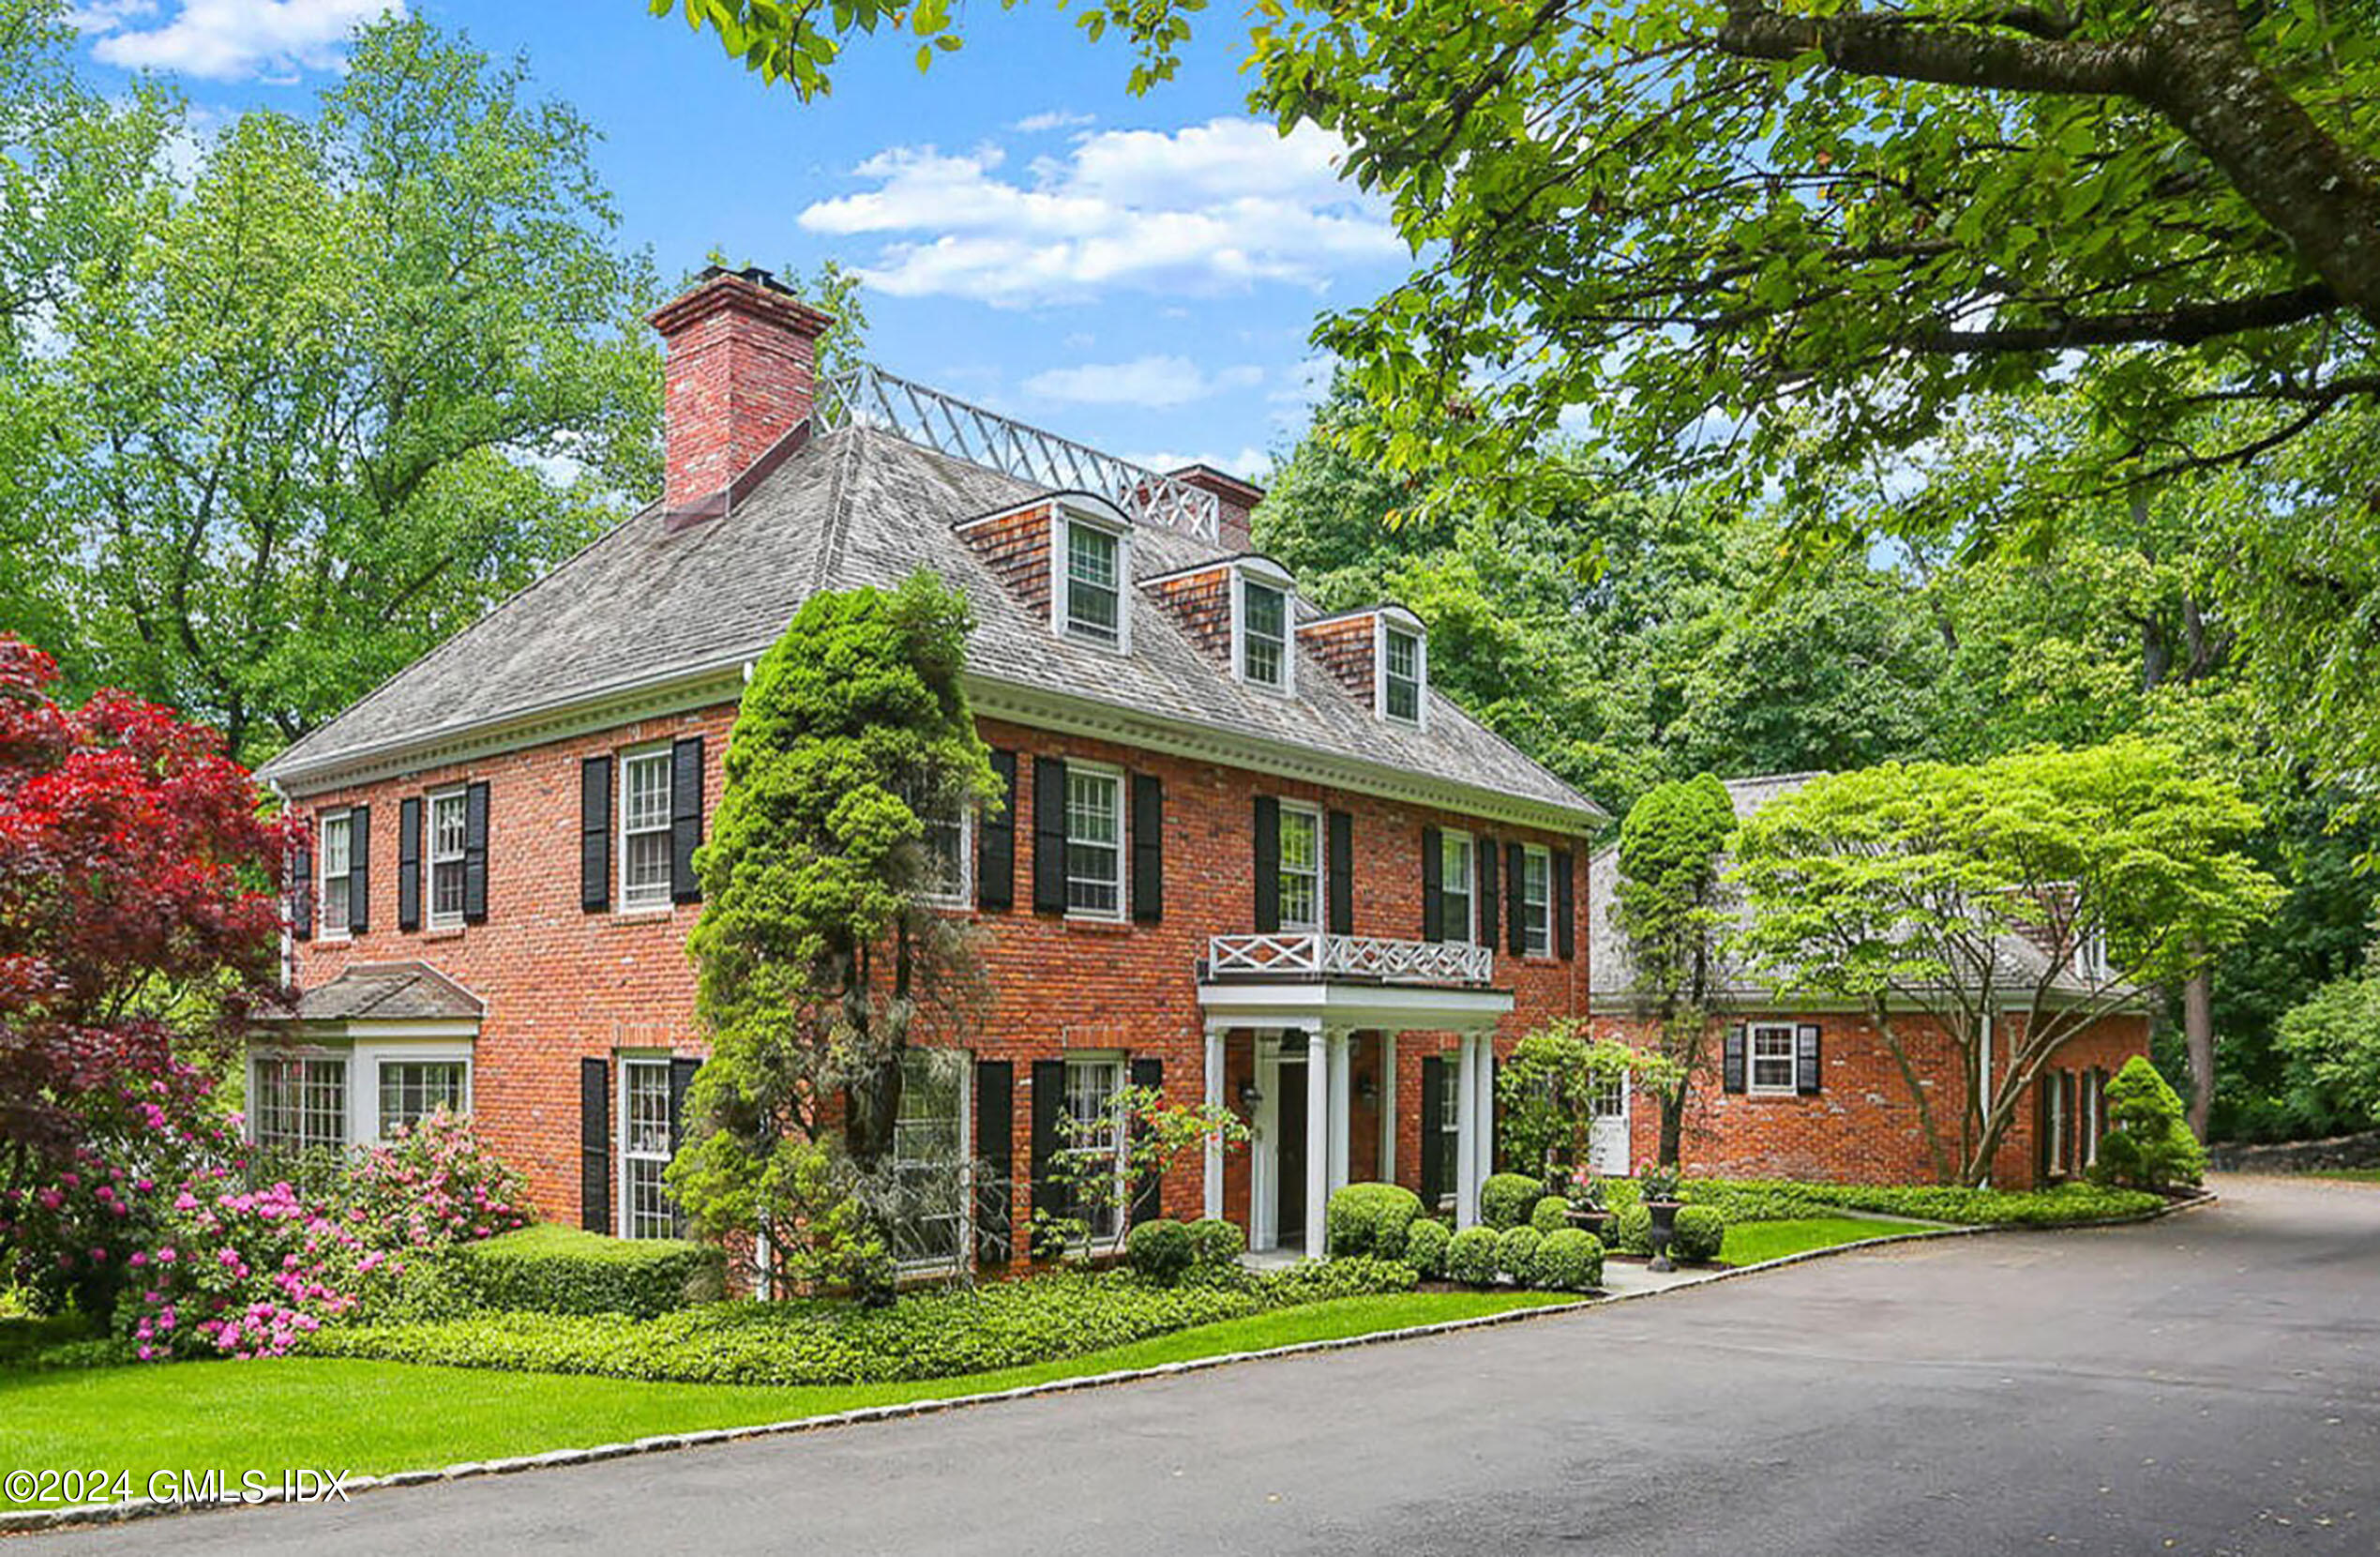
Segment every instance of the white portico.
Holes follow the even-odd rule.
[[[1491,1165],[1493,1039],[1498,1021],[1514,1006],[1511,991],[1488,987],[1494,960],[1487,947],[1300,932],[1213,937],[1198,988],[1205,1028],[1205,1096],[1209,1104],[1240,1107],[1251,1117],[1247,1227],[1252,1248],[1267,1250],[1288,1241],[1316,1256],[1325,1251],[1324,1208],[1331,1193],[1349,1182],[1358,1120],[1355,1076],[1362,1075],[1364,1109],[1377,1122],[1377,1146],[1366,1145],[1375,1177],[1394,1181],[1400,1117],[1419,1107],[1421,1088],[1400,1099],[1398,1041],[1402,1034],[1454,1035],[1453,1064],[1454,1162],[1448,1184],[1459,1227],[1477,1221],[1480,1187]],[[1206,1163],[1206,1216],[1226,1215],[1222,1150],[1211,1143]],[[1227,1052],[1235,1034],[1251,1047],[1243,1064]],[[1240,1096],[1226,1096],[1227,1074],[1243,1074]],[[1423,1120],[1423,1141],[1435,1140],[1439,1120]]]

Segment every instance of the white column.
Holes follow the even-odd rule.
[[[1478,1179],[1476,1173],[1477,1097],[1480,1085],[1476,1064],[1477,1050],[1469,1034],[1459,1035],[1457,1082],[1457,1135],[1455,1204],[1455,1224],[1458,1229],[1469,1228],[1478,1222]]]
[[[1211,1022],[1205,1028],[1205,1102],[1211,1110],[1222,1107],[1225,1101],[1227,1028]],[[1210,1219],[1223,1216],[1224,1168],[1223,1146],[1220,1138],[1211,1133],[1205,1144],[1203,1215]]]
[[[1475,1196],[1494,1171],[1494,1127],[1493,1033],[1472,1035],[1470,1041],[1476,1045],[1478,1057],[1473,1067],[1477,1078],[1475,1103],[1477,1113],[1472,1138],[1475,1158],[1472,1174]]]
[[[1397,1136],[1396,1088],[1397,1035],[1393,1029],[1381,1033],[1378,1088],[1379,1119],[1378,1178],[1381,1183],[1396,1182],[1395,1153]]]
[[[1329,1189],[1330,1107],[1329,1045],[1322,1028],[1318,1025],[1308,1030],[1305,1170],[1306,1173],[1305,1251],[1308,1257],[1320,1257],[1326,1252],[1325,1219]]]
[[[1328,1033],[1328,1051],[1330,1058],[1330,1185],[1333,1193],[1349,1182],[1351,1121],[1350,1090],[1351,1070],[1350,1034],[1342,1028]]]

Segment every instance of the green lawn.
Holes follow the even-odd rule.
[[[2380,1184],[2380,1168],[2362,1168],[2358,1169],[2339,1169],[2315,1171],[2307,1176],[2326,1179],[2348,1181],[2372,1184]]]
[[[1721,1262],[1731,1266],[1753,1264],[1796,1253],[1900,1233],[1929,1231],[1932,1224],[1868,1217],[1823,1217],[1737,1223],[1726,1228]]]
[[[755,1387],[640,1383],[595,1377],[504,1372],[337,1359],[220,1362],[37,1372],[0,1369],[0,1466],[128,1469],[137,1490],[152,1469],[223,1468],[234,1482],[242,1470],[312,1467],[369,1474],[624,1441],[652,1434],[766,1423],[868,1406],[1004,1389],[1036,1383],[1491,1314],[1568,1301],[1562,1294],[1492,1292],[1392,1294],[1337,1299],[1184,1330],[1135,1344],[1045,1365],[929,1382],[858,1386]]]

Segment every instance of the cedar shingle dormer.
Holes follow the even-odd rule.
[[[1426,717],[1426,632],[1420,619],[1401,606],[1383,603],[1300,624],[1295,631],[1300,644],[1324,666],[1359,703],[1384,718],[1419,726]],[[1392,638],[1408,640],[1412,645],[1414,673],[1406,683],[1411,687],[1414,705],[1411,718],[1396,713],[1391,706],[1388,662]]]
[[[1294,637],[1286,630],[1294,616],[1294,581],[1288,571],[1265,556],[1250,553],[1212,561],[1144,581],[1142,586],[1174,619],[1196,645],[1241,681],[1286,695],[1294,688]],[[1275,676],[1270,681],[1250,671],[1247,656],[1251,629],[1247,612],[1250,583],[1272,592],[1276,631],[1269,641],[1279,646],[1268,656]]]
[[[1054,633],[1120,653],[1129,653],[1132,585],[1132,523],[1113,503],[1088,492],[1057,492],[957,522],[952,528],[1032,612],[1047,619]]]
[[[1005,585],[1038,614],[1046,615],[1051,608],[1051,519],[1055,503],[1046,498],[961,522],[953,528],[982,558]]]
[[[1231,638],[1232,566],[1228,559],[1152,579],[1142,585],[1181,627],[1195,645],[1220,663],[1228,665]]]

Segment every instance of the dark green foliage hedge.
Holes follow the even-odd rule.
[[[1133,1225],[1127,1235],[1125,1256],[1128,1266],[1138,1276],[1156,1285],[1172,1285],[1194,1267],[1198,1249],[1189,1227],[1179,1220],[1161,1218]]]
[[[0,1368],[30,1371],[128,1365],[138,1361],[132,1342],[112,1338],[82,1315],[71,1311],[60,1315],[41,1317],[22,1316],[0,1319]]]
[[[883,1308],[821,1302],[703,1304],[640,1321],[618,1315],[560,1315],[508,1312],[409,1326],[326,1326],[306,1343],[313,1354],[640,1379],[751,1384],[832,1384],[926,1380],[1062,1359],[1189,1327],[1329,1298],[1410,1290],[1414,1272],[1401,1264],[1360,1259],[1300,1264],[1240,1281],[1154,1286],[1128,1271],[1056,1271],[1025,1279],[912,1293]]]
[[[1420,1277],[1434,1279],[1443,1278],[1447,1276],[1449,1252],[1454,1234],[1447,1223],[1432,1218],[1415,1220],[1408,1228],[1405,1260]]]
[[[1717,1260],[1723,1246],[1726,1223],[1720,1212],[1708,1204],[1695,1203],[1680,1206],[1675,1217],[1672,1254],[1675,1259],[1701,1262]]]
[[[1537,1202],[1544,1193],[1544,1183],[1539,1178],[1518,1173],[1497,1173],[1488,1177],[1482,1186],[1480,1213],[1482,1223],[1496,1231],[1502,1232],[1527,1223]]]
[[[1529,1224],[1543,1234],[1550,1234],[1568,1227],[1568,1201],[1560,1195],[1547,1195],[1539,1199],[1530,1214]]]
[[[1534,1276],[1536,1254],[1544,1236],[1533,1227],[1523,1225],[1506,1229],[1497,1235],[1496,1261],[1498,1269],[1503,1276],[1520,1285],[1528,1285]]]
[[[1236,1268],[1242,1256],[1246,1250],[1246,1237],[1243,1229],[1228,1219],[1202,1217],[1187,1224],[1194,1248],[1194,1266],[1203,1269]]]
[[[1649,1256],[1650,1214],[1639,1201],[1616,1207],[1609,1228],[1612,1249],[1625,1254]]]
[[[1385,1183],[1348,1184],[1330,1197],[1326,1214],[1327,1247],[1333,1256],[1375,1255],[1383,1259],[1399,1259],[1404,1251],[1408,1225],[1423,1214],[1420,1197],[1403,1187]]]
[[[1544,1291],[1588,1292],[1600,1286],[1604,1255],[1603,1245],[1595,1236],[1580,1229],[1565,1227],[1544,1235],[1538,1247],[1529,1284]]]
[[[1481,1287],[1493,1285],[1497,1276],[1498,1234],[1495,1230],[1483,1225],[1470,1227],[1454,1234],[1450,1243],[1446,1262],[1446,1277],[1453,1281]]]
[[[645,1320],[685,1307],[691,1294],[716,1294],[719,1278],[718,1250],[689,1241],[620,1239],[552,1224],[539,1224],[481,1242],[457,1246],[439,1261],[438,1281],[447,1289],[426,1303],[442,1316],[463,1317],[481,1310],[527,1311],[569,1315],[623,1314]]]
[[[2146,1192],[2086,1184],[2070,1184],[2041,1190],[2009,1191],[1935,1186],[1839,1185],[1781,1180],[1693,1180],[1685,1186],[1690,1202],[1713,1206],[1730,1222],[1785,1219],[1820,1216],[1838,1208],[1953,1224],[2054,1226],[2138,1216],[2162,1206],[2162,1198]]]

